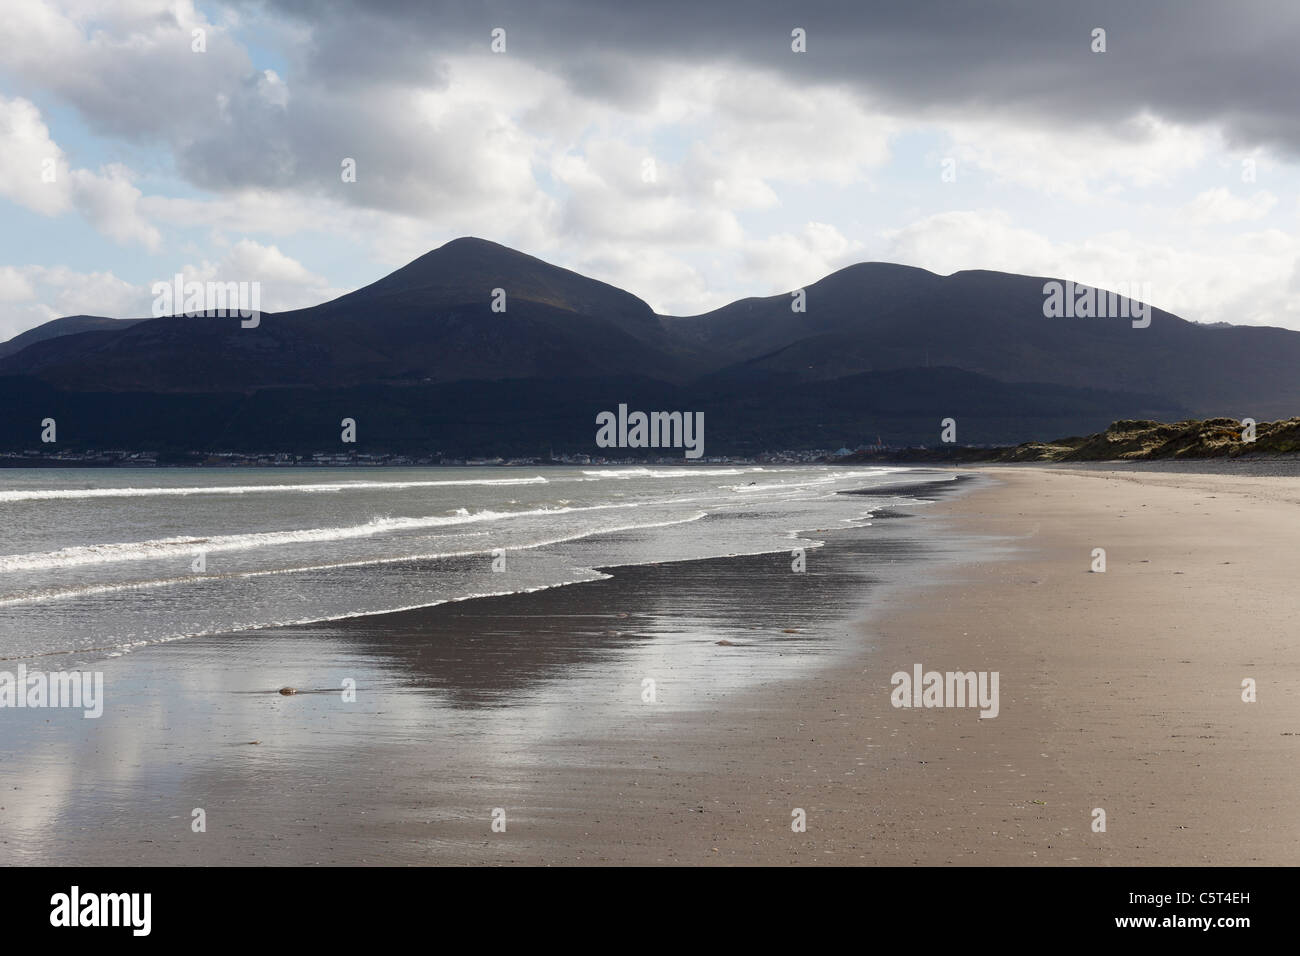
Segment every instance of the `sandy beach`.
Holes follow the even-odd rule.
[[[679,715],[641,743],[618,741],[621,764],[598,775],[556,773],[548,786],[578,818],[535,840],[523,835],[512,858],[522,861],[892,864],[1293,865],[1300,859],[1300,833],[1293,809],[1300,794],[1300,669],[1290,631],[1298,604],[1292,580],[1300,492],[1288,478],[999,468],[996,487],[932,506],[926,519],[981,553],[926,582],[895,592],[893,608],[863,623],[863,653],[809,679],[774,687],[715,710]],[[999,670],[1002,712],[990,721],[964,709],[896,709],[889,704],[890,675],[917,662],[938,670]],[[807,810],[807,833],[791,833],[792,809]],[[1107,550],[1107,572],[1091,573],[1093,547]],[[1241,681],[1257,681],[1258,702],[1243,703]],[[1106,833],[1092,832],[1092,810],[1106,809]],[[644,770],[646,752],[661,766]]]
[[[6,760],[0,839],[5,862],[240,864],[1017,864],[1021,865],[1294,864],[1300,861],[1300,659],[1294,652],[1296,540],[1300,540],[1300,491],[1290,477],[1009,467],[981,469],[964,493],[878,518],[868,530],[828,533],[801,576],[785,554],[618,569],[611,579],[341,623],[176,642],[136,652],[103,723],[42,717],[18,762]],[[924,670],[998,672],[1001,701],[992,720],[972,708],[898,708],[891,704],[891,674]],[[359,700],[342,708],[334,688],[354,677]],[[1106,549],[1106,573],[1092,572],[1094,548]],[[1257,702],[1242,701],[1243,679],[1256,681]],[[192,832],[191,812],[202,807],[207,831]],[[1095,808],[1106,811],[1106,832],[1092,831]],[[796,811],[806,814],[806,833],[791,830]],[[494,810],[504,811],[505,832],[492,831]],[[656,692],[647,702],[643,675],[654,675]],[[288,698],[274,692],[287,683],[304,691]]]

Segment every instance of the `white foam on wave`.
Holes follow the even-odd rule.
[[[23,593],[0,598],[0,607],[22,605],[162,587],[199,584],[230,579],[251,579],[323,571],[339,570],[423,561],[489,555],[493,549],[478,548],[453,551],[424,552],[377,558],[372,558],[220,574],[195,574],[184,577],[173,577]],[[534,541],[510,544],[508,551],[525,551],[607,534],[649,530],[694,522],[707,517],[709,512],[701,510],[690,515],[666,520],[593,528],[570,534]]]
[[[34,501],[145,497],[182,497],[206,495],[232,495],[278,493],[334,493],[353,490],[392,489],[406,489],[427,487],[474,486],[504,486],[549,483],[547,478],[539,475],[527,478],[483,479],[454,479],[430,481],[362,481],[296,484],[243,485],[184,487],[142,487],[65,489],[17,489],[0,491],[0,503]]]
[[[911,478],[910,469],[876,468],[809,472],[799,467],[704,468],[665,466],[661,468],[624,468],[555,474],[550,480],[555,484],[552,492],[519,494],[529,510],[454,511],[440,503],[427,509],[443,513],[411,518],[376,517],[366,523],[334,527],[313,527],[256,533],[157,538],[143,541],[84,545],[52,551],[0,556],[0,572],[15,572],[0,605],[31,605],[30,610],[14,610],[15,615],[29,614],[34,625],[50,616],[48,601],[77,601],[66,613],[80,616],[82,606],[118,623],[100,630],[98,645],[116,645],[119,654],[141,645],[239,629],[255,629],[403,610],[393,606],[369,609],[365,605],[388,603],[417,608],[444,603],[446,598],[409,589],[405,576],[394,580],[393,593],[315,602],[310,588],[343,589],[366,588],[369,579],[348,573],[348,568],[470,557],[470,563],[447,568],[457,572],[456,590],[477,584],[474,558],[491,552],[481,537],[518,551],[599,535],[696,521],[713,514],[724,516],[738,508],[775,518],[779,512],[767,513],[770,498],[795,502],[837,500],[836,490],[846,487],[880,486],[880,476]],[[231,588],[240,579],[272,580],[275,575],[286,575],[284,587],[309,603],[250,614],[239,606],[246,597],[258,608],[264,590]],[[253,552],[236,562],[228,558],[222,573],[176,576],[176,565],[144,563],[152,558],[187,558],[200,551]],[[549,480],[540,477],[438,482],[339,482],[306,486],[232,486],[239,489],[266,487],[273,490],[300,487],[310,490],[407,487],[446,484],[535,484]],[[643,478],[643,483],[605,485],[602,493],[583,496],[607,502],[586,507],[566,507],[562,482],[596,481],[613,477]],[[781,530],[782,540],[804,536],[790,529],[790,525],[824,528],[870,523],[870,510],[847,516],[829,513],[794,521]],[[620,549],[617,564],[637,564],[643,559],[676,560],[681,548],[656,546],[643,553],[633,540],[630,555]],[[159,615],[153,635],[129,625],[125,615],[138,600],[143,610]],[[731,541],[732,524],[718,527],[728,535],[728,553],[756,553],[773,548],[770,542]],[[677,483],[649,485],[653,478],[722,475],[720,479],[684,487]],[[326,542],[351,538],[361,542],[348,548],[292,547],[300,542]],[[40,634],[42,647],[61,646],[73,635],[52,633],[47,641],[43,624],[32,631]],[[177,601],[216,613],[212,618],[168,611]],[[563,520],[563,516],[575,512],[607,513],[609,519]],[[138,491],[143,497],[150,489],[61,489],[77,493]],[[541,519],[506,528],[495,521],[531,516]],[[217,590],[171,591],[171,587],[200,585],[214,584]],[[180,528],[165,514],[168,524],[149,522],[163,534]],[[48,573],[70,565],[86,565],[85,573],[74,569],[67,575]],[[183,493],[220,493],[220,488],[162,490]],[[752,486],[736,476],[766,471]],[[492,496],[495,509],[501,509],[510,492]],[[30,656],[29,649],[5,648],[0,640],[0,651]],[[556,569],[566,576],[581,568],[566,566]],[[327,524],[318,517],[303,519],[302,524]],[[121,566],[102,572],[97,567],[119,561]],[[136,591],[116,600],[110,592]],[[481,595],[473,594],[449,598],[457,601]],[[227,614],[237,620],[228,623],[218,621]],[[315,572],[319,577],[291,577]],[[659,505],[671,505],[666,516]],[[382,512],[383,504],[368,513]],[[218,607],[213,600],[229,601]]]
[[[627,503],[580,507],[542,508],[511,512],[485,510],[472,514],[461,508],[454,515],[393,518],[377,518],[360,525],[199,537],[182,536],[133,542],[117,542],[68,547],[53,551],[0,556],[0,573],[6,573],[65,568],[71,566],[177,557],[198,553],[241,551],[277,546],[372,537],[378,535],[482,522],[616,509],[637,508],[639,504]]]
[[[763,467],[741,468],[708,469],[691,466],[671,466],[656,470],[642,467],[599,470],[583,470],[582,475],[588,476],[587,480],[616,479],[624,480],[642,477],[661,479],[668,478],[723,476],[732,476],[767,471]]]

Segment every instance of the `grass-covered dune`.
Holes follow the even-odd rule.
[[[1252,441],[1244,423],[1231,417],[1165,423],[1148,420],[1122,420],[1113,422],[1105,431],[1087,436],[1063,438],[1045,442],[1026,442],[1014,447],[1001,448],[954,446],[910,449],[900,452],[860,452],[839,460],[844,462],[891,460],[901,461],[1032,462],[1130,461],[1282,456],[1300,453],[1300,418],[1256,423]]]
[[[998,452],[991,458],[1007,461],[1069,461],[1148,460],[1234,457],[1246,455],[1285,455],[1300,452],[1300,418],[1258,423],[1254,430],[1254,441],[1248,441],[1247,426],[1235,419],[1223,417],[1170,423],[1141,420],[1115,421],[1103,432],[1083,437],[1066,438],[1044,443],[1031,442]]]

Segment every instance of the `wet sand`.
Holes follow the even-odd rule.
[[[5,862],[252,864],[1294,864],[1300,860],[1300,654],[1296,653],[1295,541],[1300,539],[1300,483],[1284,478],[1001,467],[971,493],[882,515],[868,530],[830,532],[799,575],[786,554],[619,569],[606,581],[316,626],[185,641],[143,650],[106,666],[115,695],[100,722],[59,714],[31,719],[20,751],[8,737],[1,748],[0,853]],[[982,720],[973,708],[893,708],[890,675],[919,663],[927,670],[1000,672],[1000,715]],[[1089,572],[1095,547],[1107,549],[1107,573]],[[1241,680],[1257,680],[1258,702],[1241,702]],[[193,807],[207,812],[207,832],[191,832]],[[1091,832],[1096,807],[1107,811],[1107,832]],[[341,700],[342,681],[356,681],[356,702]],[[794,810],[806,812],[807,832],[791,831]],[[491,829],[495,809],[504,811],[505,833]]]

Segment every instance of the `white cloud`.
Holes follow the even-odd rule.
[[[806,224],[798,234],[785,233],[746,243],[743,252],[743,267],[748,280],[760,286],[751,294],[760,295],[789,291],[810,284],[830,273],[860,260],[863,242],[845,238],[832,224],[811,222]]]
[[[224,257],[217,261],[205,260],[197,265],[186,265],[177,270],[189,281],[242,282],[256,282],[260,284],[261,307],[266,312],[285,311],[312,306],[336,297],[349,290],[332,288],[324,277],[312,273],[296,260],[284,254],[274,245],[267,246],[248,239],[241,239],[230,248]],[[170,281],[172,275],[158,276],[156,281]]]
[[[29,277],[23,271],[10,266],[0,267],[0,303],[22,302],[35,298],[36,292]]]
[[[23,98],[8,99],[0,95],[0,195],[26,208],[47,216],[58,215],[70,207],[68,166],[61,150],[54,141],[35,104]]]
[[[787,78],[755,71],[683,70],[676,85],[677,96],[698,99],[699,121],[707,126],[708,149],[720,166],[739,179],[801,183],[818,182],[844,187],[864,182],[870,172],[890,159],[890,140],[904,127],[899,119],[871,110],[849,91],[830,85],[793,83]]]
[[[0,63],[16,75],[71,102],[97,131],[114,136],[151,136],[172,131],[184,138],[211,121],[216,108],[215,93],[252,72],[247,53],[231,37],[223,25],[211,23],[186,0],[134,0],[128,4],[29,2],[8,5],[0,21]],[[205,29],[207,52],[197,53],[191,49],[193,28]]]
[[[1109,194],[1128,187],[1144,188],[1169,182],[1176,174],[1194,168],[1222,143],[1216,130],[1183,126],[1143,113],[1119,125],[1082,124],[1075,126],[1034,127],[998,119],[953,119],[943,124],[948,139],[947,154],[957,159],[959,179],[964,165],[989,172],[998,180],[1078,202],[1090,201],[1098,191]]]
[[[152,250],[157,249],[161,241],[161,234],[141,216],[139,209],[142,192],[132,185],[130,171],[118,164],[106,166],[98,173],[83,169],[71,169],[63,152],[52,138],[36,106],[26,99],[0,97],[0,195],[41,215],[56,216],[75,208],[101,233],[118,243],[137,242]]]
[[[721,303],[719,295],[710,289],[707,281],[699,271],[679,256],[649,244],[642,246],[611,246],[594,255],[574,258],[571,266],[582,273],[625,289],[637,295],[658,311],[673,314],[693,314],[705,311]]]
[[[1300,264],[1300,237],[1273,229],[1176,245],[1144,238],[1123,230],[1067,241],[1055,241],[1014,224],[1006,213],[994,210],[952,212],[928,217],[886,235],[890,260],[917,265],[943,275],[971,268],[1064,278],[1108,289],[1149,286],[1153,305],[1194,321],[1291,327],[1300,326],[1300,302],[1287,287]]]
[[[161,246],[161,233],[140,214],[141,191],[131,183],[131,173],[124,166],[114,164],[103,168],[99,175],[83,169],[70,172],[73,202],[86,219],[101,233],[119,243],[137,242],[154,252]]]
[[[1277,202],[1277,197],[1266,191],[1261,190],[1248,197],[1236,196],[1223,186],[1200,193],[1175,213],[1176,221],[1189,225],[1204,226],[1259,220],[1267,216]]]
[[[144,289],[127,282],[108,272],[80,273],[64,266],[44,268],[35,266],[30,272],[48,296],[46,301],[57,315],[89,314],[116,317],[136,317],[148,315],[146,304],[149,300]]]
[[[107,272],[82,273],[62,266],[51,267],[30,265],[0,267],[0,339],[6,340],[23,331],[62,316],[84,314],[124,317],[148,315],[150,297],[146,289],[132,285]]]
[[[301,263],[281,252],[278,248],[243,239],[233,244],[221,259],[185,265],[140,284],[128,282],[108,272],[81,273],[63,266],[49,267],[37,265],[0,267],[0,341],[57,317],[86,314],[123,318],[136,318],[152,316],[154,281],[170,282],[177,271],[188,281],[260,282],[261,309],[268,312],[285,311],[315,305],[349,291],[332,287],[327,280],[305,268]]]

